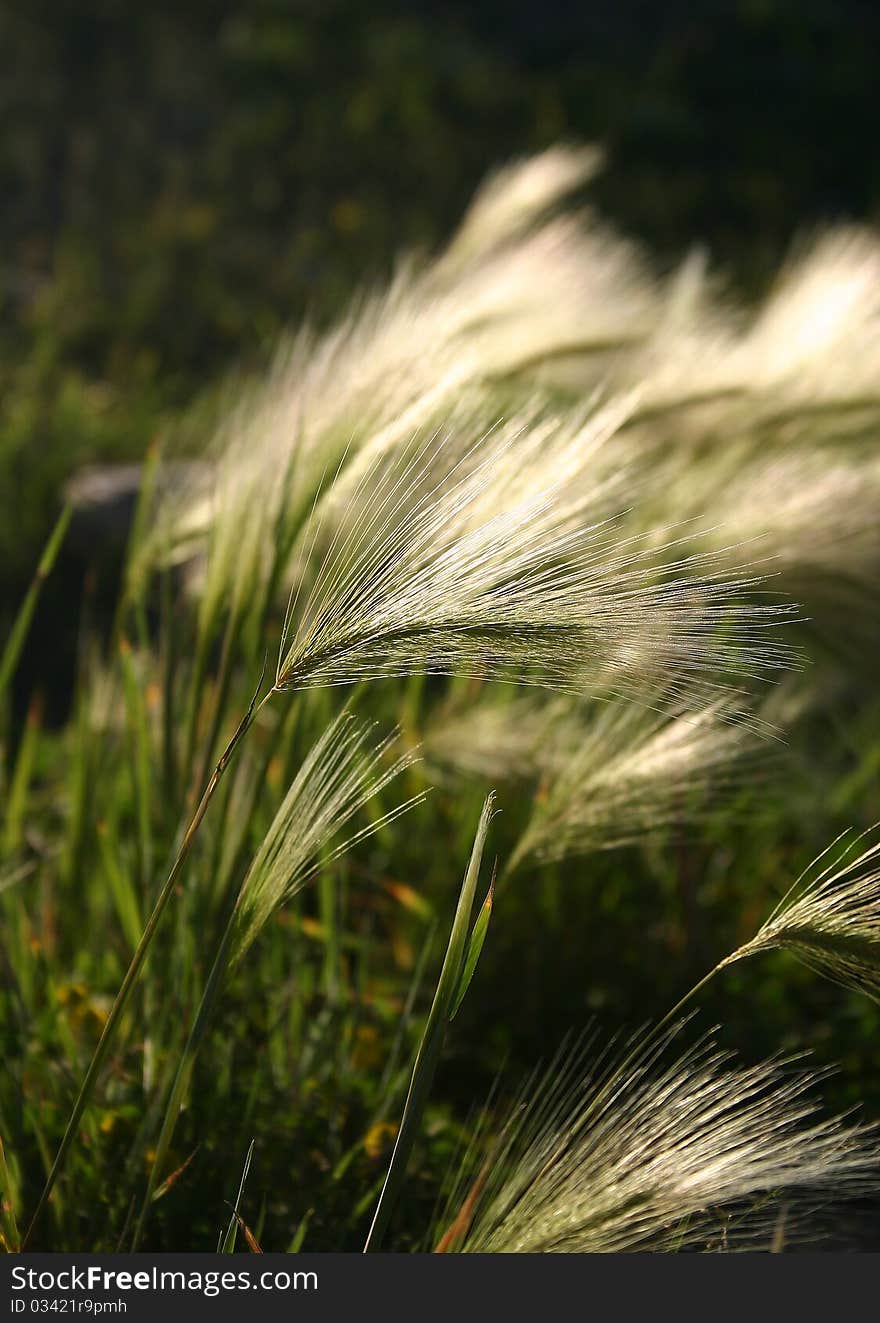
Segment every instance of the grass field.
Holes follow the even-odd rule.
[[[12,718],[11,681],[67,531],[64,514],[7,639],[0,670],[4,716],[0,1125],[5,1248],[353,1250],[372,1248],[456,1250],[669,1250],[871,1243],[878,1187],[880,915],[876,828],[880,709],[876,693],[880,374],[880,244],[868,231],[829,232],[800,249],[760,307],[732,307],[698,257],[667,277],[595,215],[569,205],[597,165],[592,152],[560,147],[492,176],[441,254],[403,264],[389,289],[363,296],[331,332],[292,331],[263,380],[233,381],[186,427],[173,428],[147,452],[112,624],[82,606],[71,715],[52,725],[35,697],[23,725]]]

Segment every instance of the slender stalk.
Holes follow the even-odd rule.
[[[220,664],[216,683],[214,707],[210,730],[204,748],[202,763],[195,785],[199,786],[205,783],[211,764],[211,756],[218,739],[230,680],[234,630],[232,616],[227,621],[222,644]]]
[[[259,875],[260,852],[240,883],[179,1061],[166,1104],[145,1193],[136,1225],[132,1250],[138,1247],[160,1175],[164,1170],[174,1131],[192,1076],[196,1058],[204,1040],[231,962],[242,949],[242,933],[247,927],[247,918],[242,929],[242,915],[248,914],[249,880]],[[281,811],[284,823],[290,823],[289,835],[293,836],[299,828],[309,841],[308,809],[295,813],[301,776],[311,766],[307,759],[292,785]],[[264,841],[270,858],[284,852],[284,833],[279,837],[274,824]],[[367,794],[368,782],[364,779],[361,789],[362,802],[366,803],[371,796]],[[343,797],[341,801],[345,816],[352,812],[353,803],[346,805]],[[342,728],[338,718],[328,733],[339,732]],[[379,777],[371,792],[383,785],[385,778]],[[370,765],[368,760],[364,765],[363,778],[367,777]],[[383,745],[373,751],[373,760],[383,751]],[[358,749],[362,735],[349,748]],[[398,770],[409,761],[405,758],[397,764]],[[353,840],[369,833],[360,832]],[[277,902],[282,899],[283,886]]]
[[[211,1016],[222,988],[229,962],[234,926],[234,912],[226,926],[218,949],[172,1085],[155,1151],[146,1189],[131,1245],[131,1253],[138,1247],[160,1173],[164,1165],[184,1097],[190,1081],[196,1057],[204,1039]]]
[[[408,1160],[418,1133],[440,1055],[448,1022],[453,1012],[467,954],[468,927],[487,832],[491,818],[494,794],[485,802],[475,837],[470,861],[462,885],[447,949],[434,998],[416,1056],[403,1114],[385,1180],[364,1248],[364,1254],[379,1249],[404,1182]]]
[[[162,756],[164,803],[163,808],[170,818],[174,811],[176,803],[177,769],[175,751],[174,699],[176,692],[175,676],[177,659],[173,615],[171,572],[166,570],[161,574],[160,593],[162,653]]]
[[[64,1163],[108,1052],[118,1024],[147,955],[162,917],[214,793],[239,743],[251,725],[258,711],[275,691],[270,689],[258,706],[257,699],[263,678],[261,673],[260,682],[248,709],[217,764],[187,829],[167,879],[160,892],[109,1014],[74,1105],[63,1136],[21,1248],[26,1249],[36,1229]]]
[[[656,1034],[670,1022],[684,1006],[688,1004],[701,990],[705,988],[720,971],[732,962],[731,957],[726,957],[717,964],[692,987],[662,1018],[654,1027],[652,1032]]]

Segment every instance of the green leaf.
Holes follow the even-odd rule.
[[[36,607],[43,585],[53,566],[71,518],[72,508],[67,505],[62,512],[48,540],[33,579],[15,619],[0,660],[0,699],[5,693],[20,656]]]
[[[444,1037],[466,962],[466,950],[470,917],[494,800],[494,792],[485,801],[475,835],[470,861],[463,881],[445,957],[434,998],[417,1052],[399,1131],[364,1252],[378,1250],[403,1184],[407,1163],[416,1137],[433,1080]]]
[[[18,1201],[18,1192],[7,1163],[2,1138],[0,1138],[0,1231],[4,1244],[4,1248],[7,1253],[18,1251],[20,1240],[15,1213],[15,1208]]]
[[[497,865],[493,869],[489,889],[472,930],[459,982],[448,1018],[452,1020],[456,1014],[465,996],[473,976],[486,936],[492,911]]]

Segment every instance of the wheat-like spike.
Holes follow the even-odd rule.
[[[544,1076],[533,1075],[524,1085],[474,1186],[463,1218],[461,1181],[441,1226],[457,1228],[443,1248],[467,1252],[596,1252],[665,1251],[716,1246],[718,1233],[731,1248],[752,1248],[765,1236],[782,1201],[794,1212],[812,1200],[842,1199],[877,1188],[880,1172],[876,1128],[845,1125],[841,1119],[820,1119],[809,1091],[816,1076],[789,1070],[790,1061],[770,1062],[746,1068],[730,1065],[730,1056],[705,1041],[667,1065],[661,1060],[669,1039],[637,1038],[617,1061],[608,1048],[589,1064],[594,1042],[563,1049]]]
[[[502,689],[494,688],[469,701],[455,696],[430,713],[419,733],[423,753],[432,775],[448,773],[484,779],[491,782],[528,780],[561,768],[577,744],[580,726],[575,716],[580,709],[567,696],[536,701],[530,697],[511,697]]]
[[[787,449],[795,443],[863,435],[875,427],[880,411],[880,246],[875,232],[843,227],[799,247],[766,299],[753,311],[735,308],[717,297],[698,254],[661,294],[653,332],[614,359],[614,382],[619,388],[639,384],[643,403],[631,426],[642,450],[663,457],[672,449],[680,455],[696,445],[717,453],[742,440],[761,456],[769,447]]]
[[[880,565],[880,462],[874,452],[815,445],[802,437],[798,445],[766,452],[756,448],[754,438],[747,436],[699,458],[681,452],[664,456],[652,470],[652,478],[646,482],[646,516],[663,523],[674,510],[679,518],[711,519],[715,525],[703,535],[713,545],[748,546],[753,555],[770,559],[788,587],[812,595],[825,583],[837,590],[845,583],[873,590]]]
[[[234,915],[233,960],[239,960],[271,915],[294,895],[322,868],[423,800],[426,792],[418,793],[340,841],[340,833],[353,816],[417,759],[417,753],[409,749],[388,763],[386,756],[396,737],[395,733],[376,743],[370,743],[374,725],[358,721],[345,710],[332,721],[306,757],[279,808],[242,885]]]
[[[411,258],[401,262],[388,289],[356,298],[346,319],[320,338],[307,328],[281,344],[265,381],[249,387],[235,381],[226,393],[224,414],[208,458],[211,472],[182,477],[168,495],[153,538],[138,561],[181,559],[213,540],[210,596],[231,576],[245,599],[277,550],[276,522],[287,532],[309,507],[322,474],[333,471],[344,453],[354,459],[363,446],[379,452],[405,443],[413,431],[453,412],[459,400],[492,389],[499,376],[535,381],[535,365],[545,374],[560,356],[594,354],[604,360],[608,347],[643,339],[656,320],[654,288],[635,249],[592,222],[546,214],[590,173],[597,153],[591,149],[558,148],[495,175],[479,193],[446,251],[428,262]]]
[[[875,455],[857,458],[810,451],[747,469],[730,496],[730,507],[724,522],[742,539],[761,539],[780,567],[805,566],[844,576],[875,576],[880,556],[880,466]]]
[[[250,599],[282,561],[325,473],[332,473],[342,457],[393,450],[416,431],[450,415],[461,398],[481,397],[484,422],[491,416],[493,383],[534,384],[553,374],[580,393],[593,387],[638,389],[640,402],[630,421],[636,452],[681,453],[695,436],[725,443],[744,438],[758,452],[790,440],[792,422],[824,438],[850,414],[877,419],[880,360],[880,245],[871,233],[850,228],[825,235],[785,269],[779,283],[754,315],[733,314],[718,301],[697,257],[663,290],[649,275],[639,252],[588,217],[552,214],[553,208],[595,168],[594,149],[557,148],[498,172],[480,190],[448,248],[431,262],[405,260],[387,290],[357,298],[347,319],[323,337],[306,330],[281,346],[265,383],[253,390],[234,384],[210,459],[213,477],[186,475],[168,496],[149,553],[167,560],[205,549],[210,533],[212,567],[206,568],[205,611],[216,613],[218,601]]]
[[[880,366],[880,243],[872,232],[851,226],[826,233],[798,252],[783,271],[775,288],[755,320],[740,349],[741,370],[757,374],[757,387],[780,387],[788,393],[790,403],[828,404],[860,401],[877,406],[880,402],[877,373]]]
[[[422,745],[428,758],[493,779],[515,776],[535,777],[538,783],[531,814],[507,867],[508,873],[530,857],[545,862],[632,843],[652,832],[695,817],[717,802],[717,795],[736,786],[768,740],[759,723],[736,719],[732,700],[717,699],[705,705],[667,708],[638,704],[583,704],[564,698],[542,704],[526,697],[502,706],[484,701],[453,721],[439,720],[435,732],[428,732]]]
[[[754,937],[724,960],[721,967],[769,950],[786,949],[815,971],[838,983],[880,1001],[880,840],[852,859],[852,845],[865,837],[844,833],[813,861],[785,895]]]
[[[719,671],[759,675],[793,660],[789,651],[766,636],[786,611],[737,599],[758,580],[720,568],[716,555],[676,556],[678,540],[645,548],[643,537],[622,537],[613,520],[588,521],[589,498],[575,480],[571,435],[563,429],[546,436],[540,447],[514,424],[482,437],[468,449],[438,431],[381,460],[359,484],[341,515],[277,669],[276,686],[281,689],[342,683],[421,672],[501,678],[571,687],[585,669],[619,691],[638,689],[649,671],[656,685]],[[611,405],[584,428],[579,442],[590,456],[589,436],[608,436],[622,406]]]
[[[458,269],[462,264],[483,258],[529,229],[556,204],[592,178],[602,166],[602,154],[598,148],[555,146],[531,157],[510,163],[494,172],[484,181],[473,200],[443,258],[442,268]]]

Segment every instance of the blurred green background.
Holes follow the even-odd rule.
[[[400,249],[434,245],[448,233],[483,173],[504,159],[567,138],[602,141],[609,150],[609,166],[593,194],[619,227],[646,240],[663,263],[701,239],[735,282],[759,287],[797,229],[838,218],[877,216],[880,164],[872,140],[880,11],[870,0],[763,0],[571,5],[558,0],[538,4],[313,0],[188,1],[139,7],[117,0],[4,0],[0,5],[0,228],[0,599],[7,615],[31,571],[68,474],[87,461],[138,456],[162,427],[234,365],[259,364],[281,328],[308,315],[320,322],[339,311],[357,284],[383,279]]]

